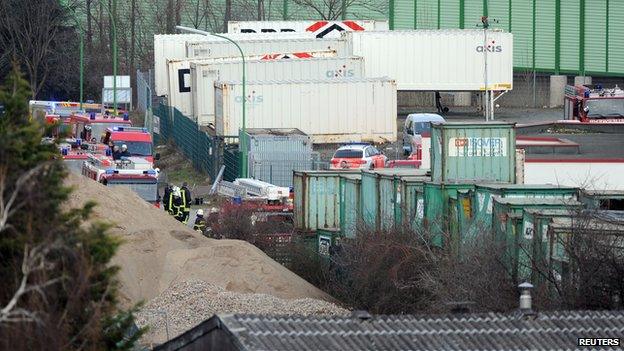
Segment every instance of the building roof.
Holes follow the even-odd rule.
[[[555,190],[559,189],[566,190],[576,190],[577,188],[567,186],[551,184],[520,184],[498,183],[479,183],[481,184],[476,184],[476,188],[500,189],[511,190]]]
[[[499,197],[495,197],[494,202],[513,206],[548,205],[558,205],[575,206],[579,206],[582,204],[577,201],[572,199],[558,198],[523,198],[507,197],[503,198]]]
[[[519,312],[508,314],[489,313],[485,314],[375,316],[369,319],[354,316],[326,317],[239,315],[225,315],[215,316],[167,343],[160,346],[154,350],[196,350],[195,346],[209,339],[214,342],[214,337],[223,336],[228,339],[228,349],[239,350],[572,350],[577,349],[577,338],[620,337],[624,334],[624,311],[559,311],[539,313],[530,317]],[[219,347],[225,346],[210,344]]]

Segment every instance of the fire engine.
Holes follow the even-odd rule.
[[[80,104],[79,102],[63,101],[49,101],[31,100],[29,104],[30,117],[37,117],[38,111],[42,111],[45,114],[55,114],[64,117],[68,117],[74,113],[81,112]],[[107,112],[112,113],[114,109],[107,108],[104,111],[101,104],[93,103],[82,103],[82,111],[86,113],[92,113],[90,112],[101,113]],[[118,109],[118,113],[124,114],[126,111]]]
[[[606,89],[599,85],[590,86],[582,85],[573,86],[569,85],[565,89],[564,112],[564,119],[569,120],[577,120],[581,122],[596,123],[620,123],[624,122],[624,91],[616,85],[614,88]]]
[[[87,143],[79,138],[68,138],[63,140],[58,146],[63,160],[69,170],[80,175],[84,161],[88,160],[89,156],[94,155],[112,160],[112,152],[105,144]]]
[[[122,116],[117,116],[102,114],[92,112],[88,114],[76,113],[71,115],[68,122],[71,126],[73,136],[82,138],[83,140],[98,141],[105,137],[107,129],[117,126],[120,127],[131,127],[132,124],[127,113]]]
[[[160,158],[157,153],[154,158],[152,151],[152,137],[146,128],[135,127],[115,126],[117,127],[107,128],[104,136],[101,141],[105,144],[110,146],[112,150],[114,146],[122,147],[122,145],[126,145],[131,156],[143,158],[152,165],[154,160]]]
[[[111,160],[110,158],[100,155],[90,155],[87,161],[83,163],[82,174],[87,177],[109,187],[122,186],[128,187],[146,201],[160,208],[160,199],[158,191],[158,177],[159,173],[158,169],[152,169],[151,163],[142,158],[134,157],[123,158],[120,160]]]

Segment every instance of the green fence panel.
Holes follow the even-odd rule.
[[[240,177],[240,154],[237,147],[231,146],[223,146],[223,164],[226,167],[224,173],[224,180],[229,181],[233,181],[235,178]]]
[[[171,136],[171,122],[169,114],[170,108],[163,104],[159,104],[154,111],[154,115],[159,117],[159,131],[160,133],[159,142],[163,143],[167,143]]]

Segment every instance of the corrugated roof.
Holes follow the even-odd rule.
[[[499,197],[495,197],[494,200],[495,202],[503,204],[516,205],[559,205],[557,204],[572,206],[579,206],[582,204],[575,200],[570,199],[556,198],[519,198],[507,197],[503,198]]]
[[[370,170],[366,170],[362,172],[381,175],[386,176],[398,176],[402,177],[405,176],[426,176],[429,170],[423,169],[412,169],[390,168],[381,168],[383,169]]]
[[[292,60],[284,59],[280,59],[268,60],[259,58],[251,59],[246,58],[246,64],[253,63],[262,63],[273,64],[293,62],[304,64],[312,64],[324,61],[341,61],[343,62],[348,60],[357,61],[361,61],[364,59],[359,56],[350,56],[346,57],[312,57]],[[173,60],[171,61],[192,61],[189,63],[195,66],[208,67],[216,65],[236,65],[241,64],[241,58],[235,56],[230,60],[219,61],[218,57],[216,61],[215,58],[189,58]],[[311,53],[322,52],[330,52],[334,50],[312,50]],[[281,54],[279,52],[274,54]]]
[[[260,38],[256,39],[244,39],[244,43],[253,43],[276,42],[282,42],[286,41],[291,42],[309,42],[309,41],[333,43],[339,41],[345,41],[345,39],[337,38],[326,38],[304,37],[296,37],[298,33],[293,34],[295,37],[281,38],[268,38],[264,39]],[[210,44],[219,44],[230,43],[227,39],[218,38],[221,40],[205,40],[187,41],[187,47],[192,46],[202,45],[207,43]],[[237,41],[241,39],[236,38]]]
[[[295,79],[285,80],[275,80],[253,81],[246,81],[246,86],[248,87],[252,85],[268,85],[291,84],[313,84],[317,83],[330,84],[337,84],[353,82],[355,83],[368,82],[381,82],[394,83],[395,81],[388,77],[366,77],[364,78],[343,78],[311,79],[299,80]],[[242,85],[242,81],[230,80],[225,81],[216,81],[214,86],[227,85]]]
[[[497,183],[481,183],[476,185],[477,188],[503,189],[513,189],[541,190],[561,189],[565,189],[572,190],[577,188],[566,186],[551,184],[519,184]]]
[[[169,343],[191,346],[193,340],[181,340],[199,336],[202,326],[208,331],[218,325],[229,335],[230,340],[240,350],[450,350],[569,350],[582,349],[577,346],[577,338],[623,337],[624,332],[624,311],[560,311],[539,313],[530,317],[518,312],[510,314],[489,313],[485,314],[438,315],[416,315],[374,316],[368,320],[349,316],[336,317],[269,316],[255,315],[217,315]],[[157,349],[167,350],[175,348],[162,347]]]

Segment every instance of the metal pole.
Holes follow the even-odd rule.
[[[84,34],[81,30],[80,39],[80,55],[79,53],[80,59],[80,110],[83,110],[83,95],[84,89],[83,91],[84,81]]]
[[[115,20],[116,10],[116,0],[113,0],[112,3],[113,10],[111,16],[111,23],[113,27],[113,68],[113,103],[114,113],[115,117],[118,113],[117,106],[117,96],[116,91],[117,83],[116,85],[117,67],[117,49],[116,26]]]
[[[113,32],[112,34],[113,40],[112,46],[113,56],[113,89],[114,115],[117,115],[117,101],[116,86],[117,64],[117,51],[116,28],[115,17],[110,8],[108,8],[104,2],[104,0],[99,0],[102,7],[106,9],[111,19],[111,23]],[[113,8],[116,9],[116,0],[113,0]],[[104,104],[102,100],[102,110],[104,110]]]
[[[483,47],[484,55],[484,72],[485,94],[484,106],[486,110],[485,113],[485,117],[486,121],[489,121],[489,103],[488,82],[488,78],[487,55],[487,26],[484,25],[484,43]]]
[[[80,80],[80,110],[83,110],[83,96],[84,88],[83,90],[84,84],[84,29],[81,23],[76,16],[74,9],[70,8],[71,13],[74,20],[76,24],[80,30],[80,41],[79,48],[80,68],[79,72]]]
[[[230,42],[236,46],[241,56],[242,62],[242,130],[239,131],[239,145],[242,150],[242,154],[241,177],[246,178],[248,177],[248,152],[246,143],[246,139],[244,136],[246,133],[246,79],[245,56],[241,47],[233,40],[228,37],[192,28],[181,26],[175,26],[179,30],[210,36],[210,35],[224,39]]]

